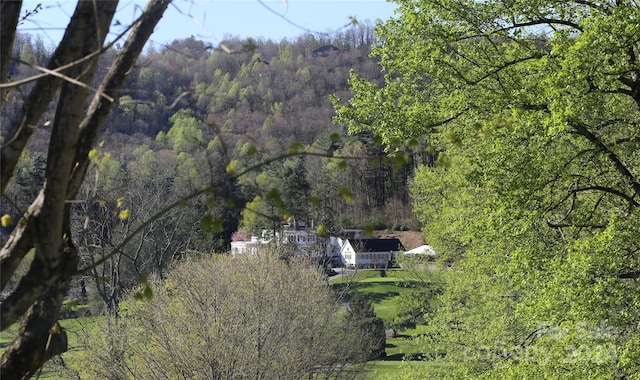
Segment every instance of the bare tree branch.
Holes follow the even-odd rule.
[[[77,140],[78,127],[88,92],[87,88],[79,88],[71,82],[63,82],[52,130],[46,168],[43,203],[38,216],[26,226],[32,225],[36,236],[33,243],[36,250],[35,258],[28,273],[22,278],[17,288],[0,306],[0,328],[4,329],[24,314],[29,306],[43,294],[42,287],[47,287],[59,280],[59,272],[69,261],[63,254],[64,248],[71,236],[64,237],[67,191],[72,164],[74,148]],[[84,9],[78,16],[84,19],[76,25],[77,30],[66,30],[65,39],[69,39],[70,50],[76,55],[83,56],[101,47],[109,25],[115,12],[117,3],[109,2],[102,2]],[[75,66],[69,74],[76,75],[79,80],[88,83],[92,80],[98,57]],[[101,29],[103,34],[97,34]]]
[[[0,155],[0,194],[4,194],[5,189],[13,175],[14,170],[29,138],[38,124],[40,118],[62,82],[61,78],[53,76],[47,76],[38,80],[15,119],[10,121],[7,136],[10,136],[11,143],[3,146]],[[84,51],[75,46],[82,41],[74,41],[73,32],[81,36],[88,27],[87,22],[93,19],[93,2],[79,2],[64,37],[51,58],[47,68],[52,69],[71,63],[90,53]],[[65,69],[62,74],[69,74]],[[76,35],[75,39],[80,39]]]
[[[93,145],[120,89],[147,40],[169,4],[170,0],[152,0],[135,25],[124,48],[99,88],[83,120],[82,116],[89,91],[88,85],[93,79],[99,54],[90,59],[81,59],[101,50],[118,2],[80,1],[65,34],[49,65],[51,69],[73,62],[74,66],[59,73],[85,84],[80,87],[71,81],[64,81],[60,76],[49,75],[36,81],[34,89],[25,102],[22,112],[10,127],[11,142],[2,147],[1,170],[3,193],[11,177],[18,159],[32,131],[57,89],[62,88],[50,139],[44,185],[41,193],[24,216],[1,252],[1,267],[4,281],[9,278],[30,247],[36,247],[36,253],[28,273],[21,278],[17,287],[0,306],[0,328],[4,329],[24,315],[22,329],[0,359],[2,378],[25,378],[30,376],[52,355],[66,350],[64,331],[52,335],[69,282],[78,269],[77,252],[71,240],[69,221],[70,203],[66,200],[74,198],[85,176],[89,150]]]

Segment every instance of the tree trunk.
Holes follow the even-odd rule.
[[[78,271],[78,258],[69,228],[70,212],[69,200],[74,199],[83,181],[89,162],[88,154],[94,145],[113,103],[144,46],[170,2],[169,0],[152,0],[133,26],[126,42],[94,96],[88,110],[84,109],[99,57],[103,50],[103,44],[117,5],[117,1],[80,1],[72,17],[64,37],[53,56],[49,68],[57,71],[38,78],[17,119],[11,122],[7,143],[3,143],[0,164],[2,194],[12,176],[19,158],[32,132],[54,94],[60,89],[60,94],[48,149],[46,175],[42,190],[16,227],[0,252],[0,270],[3,288],[29,250],[35,246],[35,257],[27,274],[21,278],[17,287],[0,306],[0,329],[5,329],[22,317],[22,325],[17,335],[0,359],[0,378],[19,379],[31,377],[51,357],[67,350],[66,334],[57,323],[61,307],[71,279]],[[2,1],[2,47],[5,48],[5,33],[15,33],[13,23],[4,21],[8,1]],[[2,59],[3,83],[6,59]],[[16,15],[7,11],[6,18],[11,19]]]

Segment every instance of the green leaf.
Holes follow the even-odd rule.
[[[364,233],[369,236],[372,236],[374,232],[374,228],[372,224],[371,223],[367,223],[364,227]]]
[[[13,218],[8,214],[3,214],[1,218],[1,226],[5,228],[11,226],[13,223]]]
[[[299,152],[304,150],[304,145],[301,143],[296,141],[291,144],[287,151],[287,154],[294,154],[299,153]]]
[[[149,300],[151,300],[153,297],[153,291],[151,287],[149,286],[145,286],[142,294],[144,299]]]
[[[99,152],[97,149],[91,149],[93,150],[89,151],[88,156],[90,159],[96,158],[98,156]]]
[[[130,210],[128,209],[123,209],[125,210],[121,210],[118,214],[119,219],[123,220],[123,221],[128,219],[130,216]]]
[[[454,132],[452,131],[448,131],[446,135],[446,137],[447,141],[457,147],[459,147],[462,145],[462,141],[460,137]]]
[[[351,203],[353,200],[353,198],[351,190],[345,187],[343,187],[338,190],[338,195],[339,195],[346,201],[344,202]]]
[[[280,191],[276,188],[272,188],[265,196],[265,201],[272,202],[278,207],[281,207],[283,203],[282,200]]]
[[[449,157],[443,152],[442,152],[438,154],[438,157],[435,162],[436,166],[444,168],[449,168],[451,163]]]
[[[201,230],[204,232],[208,232],[212,230],[214,222],[214,219],[212,215],[208,214],[204,216],[203,216],[201,220]]]
[[[405,165],[409,163],[411,160],[411,156],[407,154],[397,154],[393,156],[393,166],[395,170],[397,170],[401,168]]]
[[[227,175],[228,174],[233,174],[238,166],[239,162],[238,160],[233,160],[231,161],[230,161],[226,168]]]
[[[214,218],[211,225],[211,232],[215,233],[219,233],[223,232],[224,228],[223,224],[223,220],[220,218]]]
[[[419,144],[417,140],[414,138],[410,138],[406,143],[407,147],[414,151],[418,149],[419,148]]]

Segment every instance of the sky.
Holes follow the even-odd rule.
[[[395,5],[384,0],[214,0],[174,0],[151,37],[152,43],[160,45],[166,44],[176,39],[182,39],[192,36],[215,46],[229,36],[244,38],[263,38],[279,41],[284,38],[293,39],[308,32],[314,33],[324,33],[339,30],[350,22],[351,16],[362,22],[369,20],[373,23],[378,19],[385,21],[393,16]],[[37,14],[29,16],[17,29],[21,32],[40,35],[46,44],[54,45],[60,40],[77,2],[66,0],[24,0],[22,14],[41,3],[42,7]],[[147,2],[140,0],[121,0],[115,19],[122,25],[128,25],[137,15]]]

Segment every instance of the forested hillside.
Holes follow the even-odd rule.
[[[187,252],[226,252],[234,232],[239,229],[255,232],[289,216],[325,225],[330,233],[341,228],[371,228],[418,229],[411,212],[407,183],[417,162],[428,157],[400,155],[391,161],[375,135],[365,132],[349,136],[343,126],[332,123],[333,111],[329,95],[349,97],[348,80],[350,70],[375,82],[382,81],[381,71],[376,61],[368,57],[374,42],[372,23],[366,22],[330,36],[305,35],[291,40],[229,40],[215,46],[191,37],[165,46],[152,46],[143,53],[127,80],[101,133],[99,147],[90,153],[89,179],[83,186],[73,207],[72,226],[84,264],[92,265],[104,259],[106,265],[94,266],[92,280],[106,305],[115,307],[122,291],[136,283],[141,273],[159,273],[172,261]],[[51,122],[55,109],[51,102],[18,165],[16,181],[6,190],[6,198],[14,206],[2,210],[17,220],[40,189],[44,173]],[[44,65],[52,54],[38,37],[17,34],[9,75],[15,81],[38,73],[28,65]],[[122,47],[116,46],[101,55],[93,85],[97,86]],[[216,197],[199,196],[158,216],[157,211],[217,182]],[[21,109],[22,94],[10,91],[2,110],[3,118],[10,119]],[[256,165],[237,181],[224,181],[228,172],[241,172]],[[327,54],[314,54],[314,50],[324,46],[336,47]],[[13,226],[7,226],[2,234],[10,233]]]
[[[156,160],[163,173],[175,172],[180,164],[191,165],[200,177],[217,165],[224,168],[232,160],[238,159],[247,164],[285,151],[294,144],[313,146],[316,152],[331,155],[362,158],[340,171],[328,161],[318,159],[292,160],[286,164],[277,163],[258,171],[238,192],[243,199],[250,201],[261,192],[255,188],[269,186],[269,175],[291,177],[291,186],[299,186],[305,194],[290,200],[301,204],[290,205],[297,217],[324,219],[342,227],[362,226],[367,223],[407,225],[401,214],[409,215],[406,181],[411,171],[411,161],[390,163],[372,134],[364,133],[347,138],[344,127],[332,123],[333,109],[329,100],[330,95],[348,96],[348,79],[350,69],[373,81],[381,81],[381,71],[375,60],[368,57],[373,42],[373,25],[366,23],[328,37],[302,36],[291,41],[251,40],[228,40],[216,47],[192,38],[177,40],[168,45],[148,49],[130,76],[103,131],[101,154],[109,153],[114,165],[119,166],[119,173],[135,173],[132,161],[142,162],[141,155]],[[44,151],[47,123],[36,130],[42,137],[31,142],[28,159],[24,163],[22,188],[13,190],[13,199],[20,205],[19,193],[31,191],[28,176],[37,176],[39,157]],[[39,38],[19,34],[13,55],[21,61],[43,65],[50,53]],[[310,196],[324,196],[323,204],[332,211],[315,213],[309,208]],[[10,70],[13,80],[35,73],[27,65],[13,64]],[[118,51],[115,47],[102,56],[97,73],[105,72]],[[348,204],[335,197],[337,188],[349,187],[354,202]],[[329,44],[340,49],[325,56],[314,56],[313,50]],[[3,107],[4,117],[9,117],[20,108],[20,96],[15,95],[13,107]],[[399,213],[390,218],[384,215],[384,206],[391,202]],[[212,159],[211,154],[223,155],[224,159]],[[176,184],[184,188],[191,186],[188,182]],[[139,180],[148,175],[136,173]],[[189,171],[179,170],[181,176]]]

